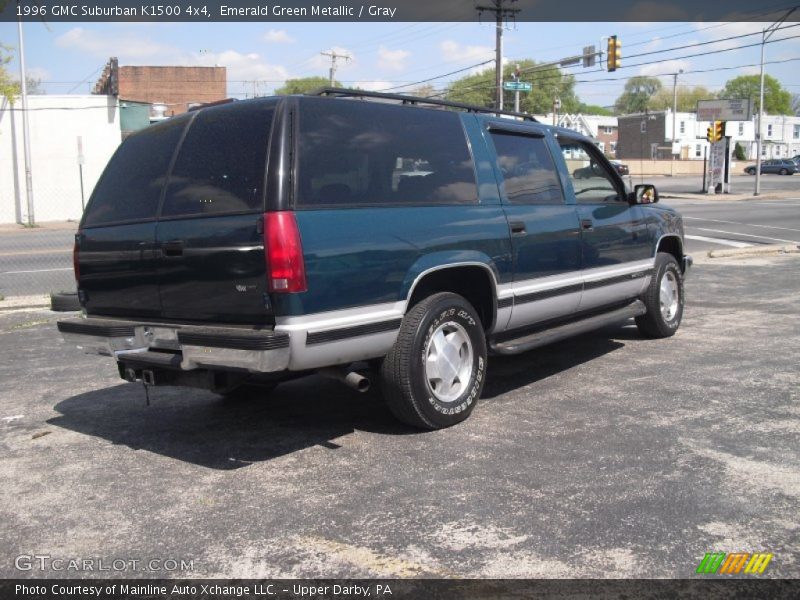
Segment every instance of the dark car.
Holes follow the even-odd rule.
[[[788,159],[769,159],[761,162],[761,173],[764,174],[769,173],[783,175],[792,175],[797,172],[800,168],[794,160]],[[755,175],[756,171],[756,166],[749,166],[744,169],[744,172],[750,175]]]
[[[573,170],[573,176],[577,179],[588,179],[597,175],[596,168],[597,168],[595,164],[589,164],[591,165]],[[616,160],[610,160],[608,161],[615,170],[622,176],[629,174],[629,167],[625,164]]]
[[[679,213],[659,204],[654,186],[637,185],[632,192],[591,140],[573,131],[544,125],[524,114],[505,119],[491,110],[442,101],[334,88],[312,95],[254,99],[207,107],[163,121],[128,137],[115,153],[92,194],[74,241],[74,268],[84,316],[58,322],[63,337],[88,352],[113,357],[121,377],[130,382],[203,388],[225,395],[258,389],[264,396],[281,381],[313,372],[338,379],[362,392],[379,379],[389,408],[401,421],[430,430],[466,420],[478,401],[487,375],[488,353],[513,354],[634,317],[642,334],[656,339],[674,335],[683,317],[684,275],[692,261],[684,254],[683,223]],[[573,180],[567,158],[580,155],[596,165],[589,180]]]

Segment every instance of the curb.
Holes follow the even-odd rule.
[[[755,246],[751,247],[708,251],[707,256],[710,258],[719,258],[769,254],[782,253],[796,253],[800,252],[800,245],[775,245]]]
[[[796,192],[790,195],[762,194],[757,196],[742,194],[697,194],[663,193],[659,192],[660,199],[673,199],[684,200],[707,201],[724,201],[733,202],[754,201],[787,200],[792,199],[798,195]]]
[[[34,295],[32,296],[18,296],[10,297],[0,301],[0,312],[12,310],[27,309],[50,308],[50,295]]]

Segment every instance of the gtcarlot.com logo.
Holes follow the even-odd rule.
[[[715,552],[713,553],[706,553],[696,570],[696,573],[701,574],[763,574],[773,557],[772,553],[749,553],[743,552],[735,553]]]
[[[149,559],[129,558],[60,558],[45,554],[23,554],[15,558],[15,568],[20,571],[90,572],[160,572],[193,571],[193,560],[153,558]]]

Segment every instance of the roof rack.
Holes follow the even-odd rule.
[[[405,105],[409,104],[413,105],[424,104],[454,108],[469,112],[502,115],[538,122],[531,114],[512,111],[500,110],[468,104],[437,99],[399,94],[384,93],[344,88],[324,87],[305,93],[311,96],[332,96],[366,98],[372,98],[398,101]]]

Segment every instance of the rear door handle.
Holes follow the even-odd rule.
[[[161,247],[161,252],[164,257],[179,257],[183,255],[183,251],[184,243],[182,240],[172,240],[163,243]]]
[[[593,230],[593,221],[590,219],[581,219],[581,229],[585,231],[589,231]]]
[[[522,236],[526,235],[526,227],[524,222],[510,222],[509,225],[512,236]]]

